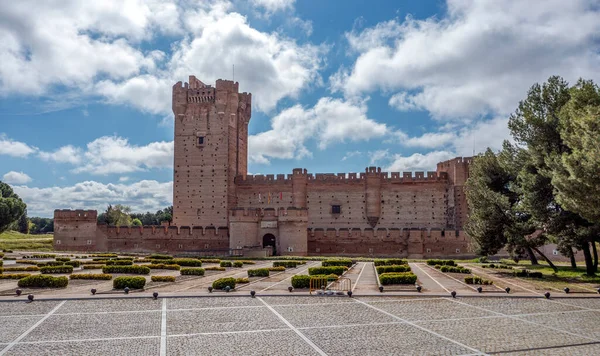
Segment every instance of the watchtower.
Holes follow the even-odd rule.
[[[172,106],[175,119],[174,150],[173,219],[174,224],[180,226],[228,226],[228,211],[236,205],[234,180],[237,175],[245,176],[247,172],[247,159],[248,125],[251,115],[251,94],[238,92],[239,83],[226,80],[217,80],[215,87],[203,83],[194,76],[190,76],[188,83],[177,82],[173,87]]]

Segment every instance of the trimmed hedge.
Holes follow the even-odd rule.
[[[119,273],[140,274],[147,275],[150,273],[150,269],[146,266],[140,266],[136,265],[128,266],[118,266],[115,265],[111,266],[104,266],[102,269],[103,273]]]
[[[408,263],[406,260],[402,259],[375,259],[374,262],[375,266],[382,266],[401,265],[407,265]]]
[[[64,262],[56,261],[49,261],[47,262],[37,263],[38,268],[39,267],[52,266],[60,266],[64,265]]]
[[[23,273],[19,273],[21,274],[0,274],[0,279],[20,279],[31,276],[31,274]]]
[[[6,272],[15,271],[39,271],[40,269],[40,267],[34,266],[28,266],[26,267],[5,267],[2,269]]]
[[[70,258],[66,257],[56,257],[55,260],[61,262],[67,262],[71,260]]]
[[[463,267],[455,267],[446,265],[442,265],[444,266],[441,266],[440,271],[443,272],[457,273],[470,274],[471,272],[471,270]]]
[[[125,266],[129,266],[133,265],[133,261],[131,260],[109,260],[104,262],[106,265]]]
[[[175,258],[168,262],[171,264],[176,264],[181,266],[192,267],[201,267],[203,262],[197,259],[185,258]]]
[[[41,267],[40,271],[41,271],[42,274],[52,274],[67,273],[69,274],[73,272],[73,267],[71,266],[64,265],[60,266],[51,266]]]
[[[336,266],[340,266],[351,267],[353,263],[352,260],[348,259],[328,259],[330,260],[325,260],[322,262],[322,266],[325,267]]]
[[[84,265],[81,267],[85,270],[86,269],[100,269],[104,267],[106,265]]]
[[[451,266],[457,266],[455,261],[453,260],[446,260],[434,259],[430,259],[426,261],[428,266],[429,265],[434,266],[434,265]]]
[[[517,270],[513,272],[514,276],[520,277],[539,278],[543,278],[543,276],[542,272],[533,271],[529,271],[529,270],[524,269],[522,270]]]
[[[221,278],[214,281],[212,285],[213,289],[224,289],[228,285],[231,289],[235,289],[236,279],[232,277],[227,277],[225,278]]]
[[[309,275],[330,275],[328,274],[342,275],[349,268],[342,266],[331,266],[329,267],[313,267],[308,269]]]
[[[511,266],[506,265],[502,264],[497,265],[493,263],[492,263],[488,265],[483,265],[480,267],[484,268],[501,269],[513,269],[513,267]]]
[[[477,276],[473,276],[471,277],[465,277],[464,280],[466,284],[475,284],[488,285],[492,285],[494,281],[482,279],[482,278]]]
[[[205,273],[205,269],[203,268],[183,268],[180,270],[180,274],[183,275],[194,275],[203,276]]]
[[[0,252],[0,258],[3,258],[5,255],[3,252]]]
[[[69,279],[66,277],[55,277],[47,275],[32,275],[27,277],[23,278],[18,281],[18,287],[22,288],[29,287],[52,288],[64,288],[68,286]]]
[[[214,267],[209,267],[203,268],[207,271],[224,271],[227,269],[224,267],[212,266]]]
[[[243,261],[239,261],[242,262],[244,264],[248,264],[252,265],[256,264],[256,262],[247,260],[241,260]]]
[[[220,267],[232,267],[233,265],[231,261],[221,261],[220,263]]]
[[[380,282],[382,285],[401,284],[415,284],[417,280],[417,276],[413,273],[407,272],[401,273],[394,272],[390,273],[384,273],[379,276]]]
[[[169,255],[161,254],[152,254],[148,257],[151,259],[155,259],[168,260],[173,259],[173,257]]]
[[[233,267],[238,268],[242,268],[243,266],[243,262],[239,261],[234,261],[233,263]]]
[[[102,254],[102,253],[100,254],[93,254],[89,256],[92,257],[118,257],[118,255],[113,253],[106,253]]]
[[[170,265],[164,264],[150,264],[144,266],[147,267],[151,269],[156,269],[175,270],[180,270],[181,268],[179,265],[175,264],[168,264]]]
[[[236,280],[236,284],[245,284],[250,282],[248,278],[237,278]]]
[[[174,276],[151,276],[151,281],[154,282],[174,282],[176,281],[176,277]]]
[[[123,289],[128,286],[130,289],[141,289],[146,285],[146,280],[144,277],[136,276],[121,276],[123,277],[118,277],[113,280],[113,289]]]
[[[273,267],[296,268],[298,264],[297,261],[274,261],[273,263]]]
[[[56,254],[35,254],[29,257],[31,258],[38,259],[51,258],[55,258],[56,256]]]
[[[292,277],[291,282],[293,288],[298,289],[309,288],[310,286],[310,282],[311,276],[307,275],[296,275]]]
[[[268,277],[270,273],[269,269],[267,268],[260,268],[258,269],[250,269],[246,272],[248,273],[248,277]]]
[[[68,265],[76,268],[81,266],[81,262],[79,261],[68,261],[63,264]]]
[[[70,279],[94,280],[110,280],[112,279],[112,275],[108,274],[70,274]]]
[[[219,263],[222,261],[219,259],[201,259],[201,262],[206,263]]]
[[[376,267],[377,271],[378,274],[394,272],[411,272],[411,268],[407,265],[393,265],[391,266],[382,266]]]
[[[267,268],[269,271],[278,272],[285,271],[286,268],[284,267],[269,267]]]

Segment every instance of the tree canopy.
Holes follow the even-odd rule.
[[[0,181],[0,233],[6,231],[11,224],[20,219],[25,212],[26,208],[26,204],[21,199],[13,190],[9,185]]]

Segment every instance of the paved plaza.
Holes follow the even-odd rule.
[[[278,296],[213,296],[186,298],[154,298],[131,295],[119,298],[78,300],[12,301],[0,301],[0,355],[195,355],[390,355],[403,354],[460,355],[483,354],[587,355],[600,354],[600,298],[562,298],[556,299],[505,297],[413,298],[400,297]]]

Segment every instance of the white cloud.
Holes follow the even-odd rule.
[[[31,154],[37,151],[37,148],[33,147],[21,142],[9,139],[6,135],[0,133],[0,155],[7,155],[15,157],[26,157]]]
[[[32,181],[32,178],[26,174],[22,172],[19,172],[11,171],[3,175],[3,181],[10,184],[25,184]]]
[[[350,159],[355,157],[359,157],[363,154],[362,153],[361,151],[353,151],[351,152],[347,152],[341,160],[341,161],[345,161],[348,159]]]
[[[38,154],[41,159],[45,161],[52,161],[60,163],[64,163],[77,164],[81,162],[81,149],[78,148],[71,145],[67,145],[60,148],[53,152],[44,152],[42,151]]]
[[[370,159],[370,163],[371,165],[375,164],[380,161],[386,159],[389,155],[389,151],[390,150],[387,149],[383,150],[379,150],[371,152],[369,152]]]
[[[263,8],[266,10],[267,14],[271,14],[276,12],[285,10],[292,9],[295,2],[295,0],[251,0],[252,5],[256,7]]]
[[[409,156],[405,156],[398,154],[391,155],[391,163],[382,170],[389,172],[414,171],[421,171],[436,170],[437,163],[456,157],[454,153],[446,151],[434,151],[425,154],[415,153]]]
[[[573,83],[578,77],[600,80],[600,61],[597,34],[600,30],[600,9],[592,0],[506,1],[470,1],[448,0],[446,16],[419,20],[408,17],[403,20],[391,20],[362,31],[348,33],[347,38],[352,49],[360,54],[351,69],[342,69],[331,77],[332,88],[343,90],[346,95],[353,96],[379,89],[398,93],[390,98],[390,105],[400,110],[427,110],[437,119],[475,118],[485,114],[500,115],[512,112],[533,83],[544,81],[551,75],[561,75]]]
[[[119,174],[145,170],[155,168],[168,168],[172,167],[173,161],[173,142],[153,142],[144,146],[138,146],[130,144],[126,138],[105,136],[93,141],[87,144],[87,150],[84,154],[85,159],[85,163],[73,170],[76,174],[84,172],[98,175]]]
[[[130,180],[131,179],[127,176],[121,176],[123,177],[119,177],[119,182],[126,182]]]
[[[130,206],[134,212],[156,211],[172,204],[172,182],[161,183],[153,180],[143,180],[129,185],[121,184],[104,184],[93,181],[87,181],[66,187],[51,187],[41,188],[22,186],[15,186],[14,190],[25,202],[28,206],[28,214],[32,216],[41,216],[52,217],[54,209],[96,209],[100,212],[105,210],[108,204],[121,204]]]
[[[333,142],[363,141],[382,136],[387,132],[386,124],[380,124],[366,116],[367,109],[365,103],[354,103],[332,98],[326,97],[320,99],[314,107],[306,109],[298,105],[284,110],[272,119],[272,129],[258,134],[249,136],[249,152],[250,160],[257,163],[268,164],[269,158],[289,159],[310,156],[310,151],[305,147],[305,142],[311,139],[317,140],[319,149],[324,149]]]

